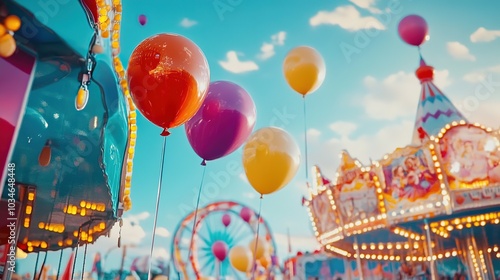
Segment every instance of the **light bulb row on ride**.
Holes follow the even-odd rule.
[[[126,168],[124,177],[122,197],[121,198],[124,210],[127,211],[131,209],[132,205],[130,194],[131,192],[131,185],[133,166],[133,160],[135,152],[137,133],[136,113],[134,104],[130,94],[128,83],[125,77],[125,69],[119,57],[120,49],[120,35],[122,15],[122,4],[120,0],[112,0],[110,5],[104,0],[98,0],[97,3],[99,15],[98,23],[100,34],[103,38],[107,38],[111,37],[111,44],[114,68],[117,75],[119,84],[127,101],[128,113],[128,130],[129,134],[128,145],[128,149],[126,159]]]

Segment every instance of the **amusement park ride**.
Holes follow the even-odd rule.
[[[317,178],[315,187],[310,188],[310,197],[303,201],[309,213],[316,238],[325,251],[342,259],[339,264],[346,269],[337,273],[346,279],[397,279],[395,271],[398,267],[408,279],[427,274],[433,279],[437,279],[437,269],[446,266],[447,261],[452,260],[453,266],[470,279],[496,279],[494,263],[500,256],[498,252],[500,225],[500,132],[477,123],[470,123],[433,82],[434,70],[420,57],[420,65],[415,73],[422,86],[416,117],[412,144],[386,155],[382,160],[365,165],[354,159],[345,151],[340,154],[341,161],[334,182],[325,178],[318,167],[313,168]],[[287,266],[289,275],[296,275],[296,279],[303,279],[306,264],[310,265],[319,259],[312,255],[290,259]]]
[[[1,0],[0,6],[0,44],[0,76],[2,107],[0,114],[0,163],[2,174],[1,194],[2,222],[0,232],[0,275],[5,279],[10,279],[15,254],[59,250],[93,243],[99,237],[108,234],[111,228],[131,205],[129,196],[136,134],[135,109],[130,97],[123,67],[118,56],[120,48],[121,1],[58,1],[46,2]],[[69,22],[72,26],[71,30],[63,27]],[[78,37],[70,36],[69,32],[78,33]],[[5,222],[3,212],[10,215]],[[40,10],[40,3],[47,5]]]

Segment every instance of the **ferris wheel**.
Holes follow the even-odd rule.
[[[189,214],[180,222],[173,236],[171,255],[176,273],[183,279],[247,279],[252,271],[256,271],[257,275],[269,275],[278,265],[276,255],[276,245],[268,225],[262,217],[258,219],[254,211],[247,207],[238,203],[229,201],[212,203],[198,210],[196,225],[194,225],[195,212]],[[257,228],[259,228],[259,237],[256,241]]]

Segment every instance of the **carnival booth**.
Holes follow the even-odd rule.
[[[427,65],[422,56],[416,74],[422,86],[418,105],[412,142],[408,146],[397,149],[380,160],[364,164],[351,157],[346,150],[341,155],[341,162],[335,179],[332,183],[322,175],[319,168],[315,166],[316,182],[304,204],[309,212],[316,237],[326,252],[355,261],[354,267],[361,267],[370,262],[396,262],[399,267],[398,277],[436,279],[440,275],[466,275],[468,279],[496,279],[500,267],[494,263],[500,256],[497,249],[500,242],[500,212],[498,206],[500,202],[500,131],[470,122],[463,115],[433,82],[434,67]],[[361,269],[359,274],[343,279],[371,279]],[[415,44],[420,45],[423,39]]]
[[[11,217],[17,221],[13,230],[2,224],[0,241],[4,249],[32,253],[56,250],[92,243],[101,236],[106,235],[125,210],[129,209],[131,204],[129,196],[136,131],[134,107],[130,99],[122,65],[119,58],[119,47],[121,12],[121,0],[55,1],[0,0],[0,76],[2,108],[0,112],[0,164],[2,172],[2,207],[13,211]],[[0,258],[0,266],[4,269],[6,258]],[[13,245],[6,244],[8,238],[15,238]],[[18,236],[12,237],[9,232],[16,232]]]

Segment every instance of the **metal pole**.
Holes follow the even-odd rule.
[[[124,245],[123,248],[122,252],[122,256],[120,268],[119,273],[119,279],[121,280],[122,278],[124,266],[125,256],[126,258],[127,245]]]
[[[424,219],[426,234],[427,243],[430,260],[430,265],[431,279],[433,280],[437,280],[436,270],[435,267],[435,263],[432,246],[431,236],[430,231],[430,227],[427,219]]]
[[[360,280],[364,280],[363,273],[363,268],[361,263],[359,247],[357,236],[354,236],[354,239],[356,247],[356,260],[357,266],[359,270],[359,274]]]

